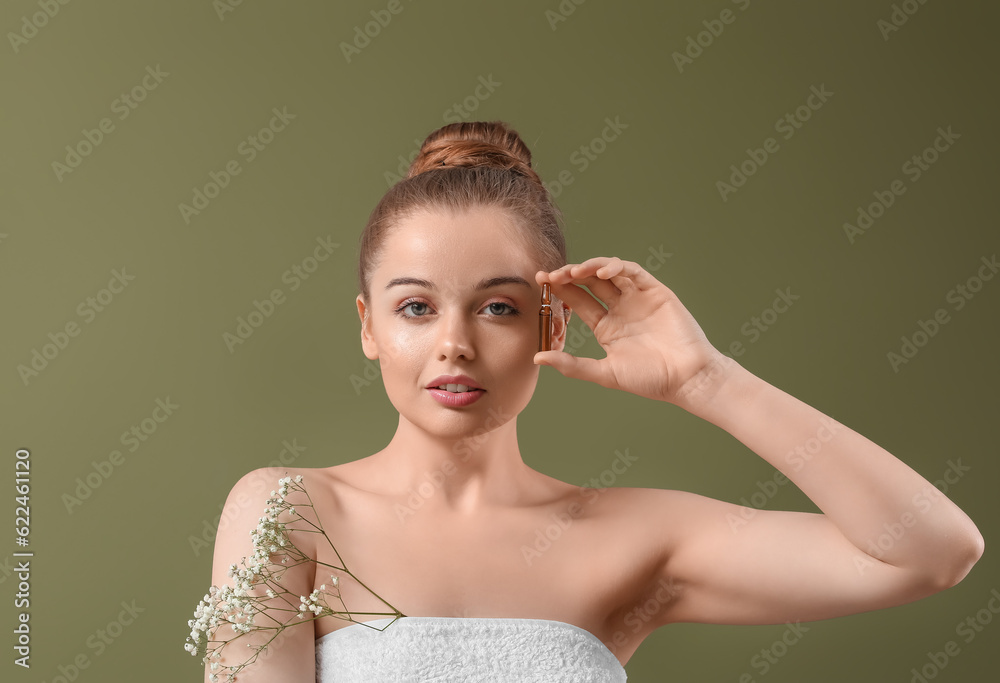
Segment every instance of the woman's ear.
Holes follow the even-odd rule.
[[[552,329],[551,348],[554,350],[564,350],[567,335],[568,327],[572,312],[570,307],[562,302],[561,306],[553,311],[552,321],[553,331]]]
[[[359,295],[356,300],[359,316],[361,320],[361,338],[363,351],[368,359],[373,360],[378,359],[378,353],[377,346],[372,331],[372,325],[370,308],[365,303],[362,295]]]

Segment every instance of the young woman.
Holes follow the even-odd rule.
[[[636,263],[605,256],[569,264],[556,210],[530,163],[531,154],[516,132],[501,122],[449,124],[428,136],[406,179],[391,188],[373,212],[361,238],[358,305],[364,354],[378,360],[386,392],[399,415],[397,431],[382,450],[368,457],[323,469],[254,470],[233,486],[224,515],[233,521],[216,540],[213,584],[226,584],[228,566],[251,553],[248,537],[279,477],[300,475],[337,554],[317,535],[303,535],[308,556],[327,565],[343,562],[362,583],[340,576],[339,593],[352,614],[385,614],[390,603],[404,618],[316,619],[311,626],[289,627],[263,657],[238,675],[240,681],[441,680],[625,681],[624,666],[648,634],[669,623],[765,624],[817,620],[909,603],[961,581],[983,552],[984,542],[974,523],[927,480],[868,439],[764,381],[715,349],[675,294]],[[755,510],[685,492],[644,488],[581,488],[539,473],[522,462],[516,421],[535,391],[540,365],[549,365],[566,376],[675,405],[724,429],[788,477],[822,510],[821,514]],[[571,309],[590,327],[607,357],[587,360],[563,352]],[[331,583],[331,572],[308,561],[286,572],[282,583],[302,597]],[[553,295],[552,350],[538,352],[540,291],[547,282]],[[536,543],[538,533],[557,522],[563,531],[547,545]],[[559,447],[556,432],[545,448]],[[899,530],[885,544],[886,529]]]

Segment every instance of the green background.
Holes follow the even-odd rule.
[[[960,311],[946,297],[997,252],[996,7],[980,2],[926,2],[886,37],[878,26],[895,11],[891,2],[777,3],[407,2],[349,62],[342,48],[387,2],[244,2],[223,13],[205,2],[70,2],[48,19],[36,1],[10,0],[0,8],[0,121],[2,128],[0,255],[2,453],[11,480],[16,448],[31,449],[32,669],[13,666],[13,538],[0,577],[5,681],[51,681],[82,652],[90,662],[77,681],[201,681],[201,667],[182,649],[193,609],[210,583],[212,523],[238,477],[277,458],[288,440],[304,448],[295,466],[324,467],[371,455],[391,438],[397,418],[376,375],[369,387],[351,384],[367,367],[359,344],[354,259],[360,229],[400,163],[429,132],[449,121],[502,119],[521,132],[545,181],[567,170],[574,181],[558,191],[572,261],[612,255],[642,263],[659,248],[672,255],[650,271],[675,291],[720,351],[742,340],[742,366],[882,445],[933,481],[959,458],[968,471],[946,492],[977,522],[990,548],[967,579],[951,590],[903,607],[817,623],[765,673],[751,661],[783,634],[785,626],[674,625],[651,635],[626,666],[631,681],[804,681],[906,681],[951,639],[961,648],[934,680],[979,682],[995,675],[1000,624],[990,623],[967,644],[954,627],[986,607],[997,581],[997,337],[1000,280],[986,281]],[[684,489],[733,502],[749,499],[774,470],[725,432],[674,407],[572,380],[545,369],[533,402],[519,418],[523,456],[532,467],[566,481],[581,484],[610,466],[618,448],[640,457],[615,484]],[[908,190],[852,243],[842,226],[899,178]],[[222,337],[277,287],[287,296],[250,338],[230,351]],[[242,169],[201,213],[184,221],[178,207],[234,159]],[[736,192],[722,198],[716,185],[770,136],[779,147]],[[951,315],[912,359],[894,369],[886,358],[941,307]],[[915,182],[902,168],[949,126],[961,136]],[[179,407],[132,452],[118,438],[168,398]],[[318,237],[341,244],[295,291],[281,275],[311,255]],[[295,116],[251,162],[237,147],[268,123],[275,107]],[[754,341],[742,330],[785,288],[800,298]],[[64,498],[115,449],[125,460],[78,506]],[[787,141],[774,127],[823,85],[832,94]],[[91,640],[132,600],[145,611],[101,653]],[[70,321],[80,329],[36,376],[19,372]],[[54,169],[105,117],[114,127],[69,173]],[[115,268],[135,278],[93,317],[77,308],[107,286]],[[816,509],[787,485],[765,503],[769,509]],[[674,56],[701,32],[705,48],[680,70]],[[607,117],[627,125],[613,142],[595,145]],[[136,88],[143,100],[121,120],[121,95]],[[143,93],[142,77],[157,66],[168,76]],[[718,37],[705,32],[725,9],[733,13]],[[14,518],[13,486],[7,483],[0,507]],[[580,146],[601,152],[583,169]],[[574,352],[602,356],[592,338]]]

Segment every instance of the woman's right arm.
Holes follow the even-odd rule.
[[[274,639],[255,661],[237,674],[238,683],[260,683],[278,681],[285,683],[315,683],[315,630],[311,612],[304,612],[301,619],[293,615],[300,603],[300,596],[307,596],[313,592],[316,562],[307,561],[284,571],[279,583],[291,594],[267,599],[262,587],[255,586],[252,595],[260,595],[269,609],[255,617],[255,626],[267,626],[290,622],[290,626],[281,631],[275,639],[273,630],[253,631],[242,635],[223,649],[221,659],[209,661],[205,666],[205,683],[211,683],[211,661],[219,662],[216,681],[225,682],[227,677],[221,665],[236,665],[249,659],[254,652],[245,643],[257,646]],[[295,477],[298,472],[292,468],[260,468],[245,475],[234,485],[225,504],[215,544],[211,584],[217,586],[235,586],[235,579],[228,577],[230,565],[243,568],[242,558],[252,558],[254,553],[251,532],[256,529],[267,508],[267,501],[279,486],[278,479],[287,476]],[[315,557],[314,534],[290,532],[290,540],[309,557]],[[229,624],[221,624],[212,640],[228,640],[237,635]],[[291,494],[285,499],[298,503]]]

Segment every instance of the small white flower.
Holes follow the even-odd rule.
[[[222,680],[215,671],[224,671],[224,680],[234,681],[238,673],[262,652],[266,652],[266,646],[246,644],[253,654],[241,664],[232,666],[220,665],[221,650],[237,639],[214,640],[219,627],[227,623],[237,636],[263,628],[253,623],[258,615],[267,615],[266,600],[295,594],[286,590],[279,581],[289,560],[293,560],[293,565],[300,561],[317,560],[308,556],[291,541],[290,532],[297,530],[280,521],[282,513],[286,512],[300,519],[305,519],[285,497],[292,490],[305,493],[305,489],[291,484],[291,477],[282,477],[277,491],[272,491],[263,517],[259,517],[256,529],[249,532],[253,545],[252,556],[241,558],[242,567],[232,563],[227,569],[232,585],[212,586],[193,612],[194,618],[186,620],[190,631],[184,650],[196,656],[201,655],[202,664],[211,664],[210,682]],[[327,594],[340,600],[339,592],[327,593],[329,583],[333,588],[339,585],[339,578],[331,573],[329,581],[306,596],[300,596],[299,609],[294,611],[297,618],[303,621],[306,610],[317,616],[327,614],[338,615],[351,613],[335,611],[326,601]],[[278,627],[278,632],[292,624],[285,622]],[[304,478],[299,474],[294,481],[298,485]],[[319,532],[326,535],[320,526]]]

